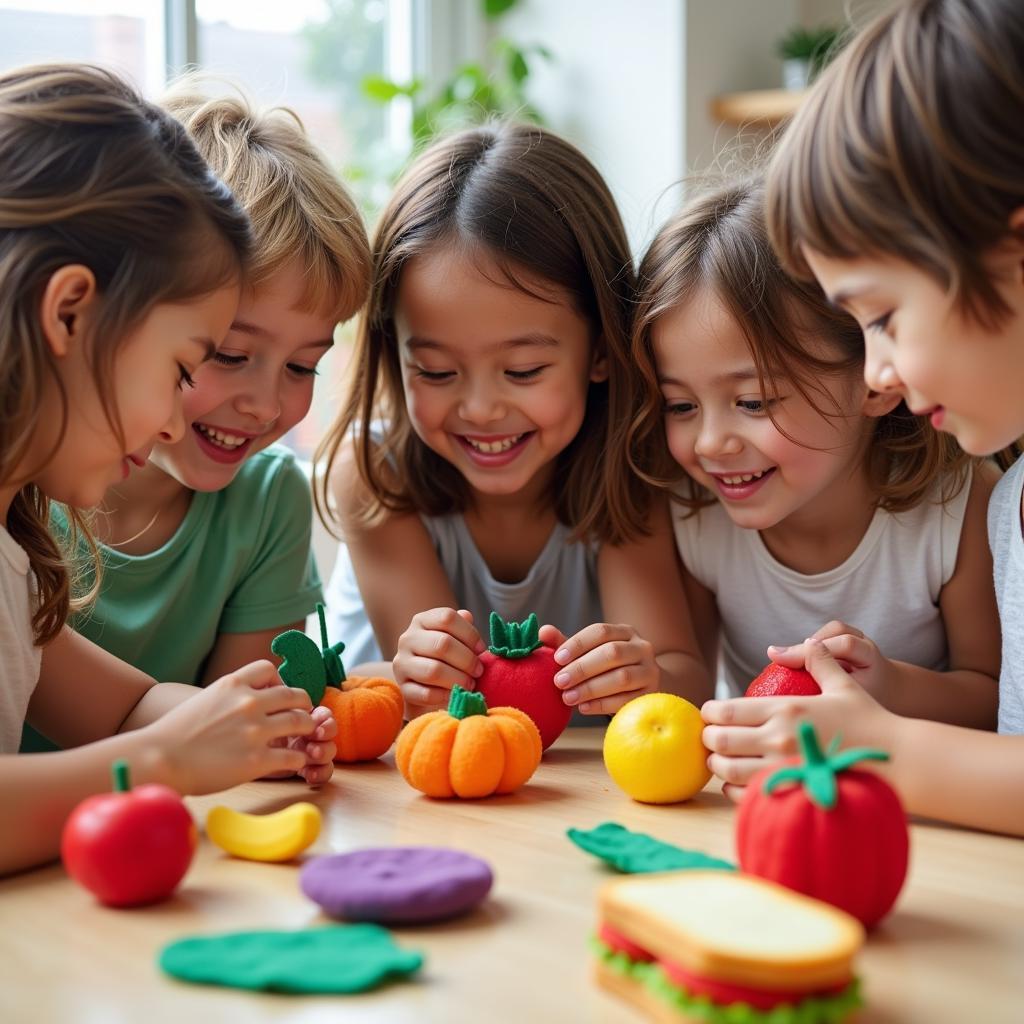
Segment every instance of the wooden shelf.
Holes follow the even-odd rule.
[[[712,100],[710,107],[711,114],[715,119],[729,124],[740,125],[751,123],[760,123],[771,127],[783,121],[794,113],[805,94],[805,90],[772,89],[735,93],[718,96]]]

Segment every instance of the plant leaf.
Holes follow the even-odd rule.
[[[589,831],[571,828],[566,831],[569,839],[579,847],[625,873],[644,873],[660,871],[702,869],[736,870],[735,864],[697,851],[685,849],[663,842],[645,834],[632,832],[618,823],[606,822]]]

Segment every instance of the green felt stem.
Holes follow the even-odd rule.
[[[858,748],[836,753],[836,744],[832,744],[827,752],[822,750],[812,724],[806,720],[797,725],[797,734],[804,763],[781,769],[768,778],[763,787],[765,793],[769,794],[786,782],[796,782],[802,785],[810,801],[825,810],[834,808],[838,800],[837,776],[856,763],[863,760],[888,760],[888,753],[868,748]]]
[[[496,612],[492,612],[489,620],[490,642],[489,650],[497,656],[507,659],[518,659],[526,657],[541,645],[539,638],[539,623],[536,614],[532,613],[521,624],[513,621],[505,622]]]
[[[487,715],[488,711],[486,701],[482,694],[467,690],[456,684],[452,690],[448,706],[448,713],[453,717],[460,720],[475,715]]]
[[[128,763],[125,760],[119,759],[113,763],[112,768],[113,792],[127,792],[131,789]]]
[[[347,677],[346,672],[339,654],[344,650],[345,644],[341,643],[331,646],[329,645],[325,617],[325,609],[323,604],[318,602],[316,606],[319,620],[321,636],[321,647],[324,664],[327,685],[339,688]]]

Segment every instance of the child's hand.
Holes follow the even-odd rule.
[[[456,685],[472,690],[484,667],[477,656],[487,649],[473,623],[473,616],[469,611],[440,607],[416,614],[399,640],[397,652],[393,660],[394,677],[403,692],[407,719],[447,706],[451,689]]]
[[[330,710],[322,705],[312,710],[311,716],[316,726],[315,731],[307,736],[274,741],[274,746],[286,746],[294,750],[305,752],[306,763],[298,773],[309,785],[319,785],[328,781],[333,773],[333,762],[336,751],[334,740],[337,735],[337,722]],[[266,778],[293,778],[295,773],[282,772],[274,774]]]
[[[837,735],[841,735],[845,745],[874,744],[885,731],[886,720],[890,715],[837,662],[824,643],[815,639],[809,639],[800,647],[806,651],[805,666],[822,688],[821,696],[745,698],[706,701],[701,710],[706,725],[702,741],[711,752],[707,766],[724,782],[723,791],[738,803],[751,777],[768,763],[797,754],[796,724],[806,719],[813,723],[823,748]]]
[[[879,698],[892,683],[895,675],[892,662],[883,656],[873,641],[866,637],[860,629],[834,619],[812,634],[812,639],[822,641],[831,654],[850,675],[873,696]],[[770,646],[767,651],[770,659],[791,669],[805,668],[805,643],[787,647]]]
[[[552,625],[544,625],[538,635],[543,643],[556,648],[555,661],[564,667],[554,678],[555,685],[562,689],[564,702],[586,714],[613,714],[630,700],[643,694],[657,691],[660,683],[660,670],[655,658],[653,646],[639,635],[632,626],[598,623],[586,627],[568,639]]]
[[[273,664],[266,660],[251,663],[203,688],[145,729],[152,738],[153,753],[162,759],[171,783],[183,793],[200,794],[214,792],[275,773],[300,774],[307,765],[307,752],[274,742],[309,736],[317,729],[308,695],[303,690],[284,686]]]

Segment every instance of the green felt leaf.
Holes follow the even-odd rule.
[[[643,873],[674,870],[705,869],[737,870],[734,864],[698,851],[690,850],[665,843],[645,834],[633,832],[616,823],[606,822],[589,831],[571,828],[567,832],[569,839],[582,849],[596,856],[624,873]]]
[[[452,717],[460,720],[475,715],[486,715],[488,711],[486,701],[483,695],[474,691],[469,691],[456,684],[452,689],[447,710]]]
[[[539,638],[539,622],[535,613],[531,613],[521,624],[511,621],[506,623],[496,612],[491,612],[489,621],[490,641],[489,650],[497,656],[508,659],[524,658],[541,645]]]
[[[167,974],[188,982],[285,993],[330,994],[359,992],[375,987],[389,977],[415,973],[424,961],[421,953],[398,948],[387,930],[377,925],[361,923],[293,931],[247,931],[181,939],[166,946],[159,955],[158,964]]]
[[[832,995],[812,995],[796,1004],[783,1004],[770,1010],[760,1010],[746,1003],[716,1005],[706,996],[691,993],[671,980],[657,963],[634,961],[624,953],[613,950],[595,937],[590,940],[591,949],[606,967],[645,986],[648,990],[679,1013],[681,1018],[704,1024],[841,1024],[862,1002],[859,980],[855,978],[839,993]]]
[[[323,697],[327,683],[324,658],[320,649],[314,641],[298,630],[289,630],[274,638],[271,644],[271,651],[285,660],[278,670],[283,681],[289,686],[301,688],[308,693],[314,707],[319,705]]]

